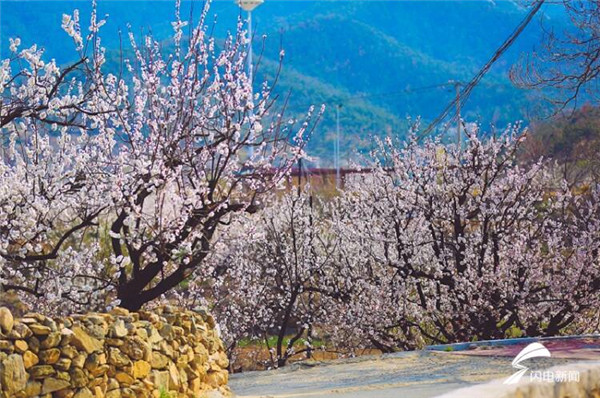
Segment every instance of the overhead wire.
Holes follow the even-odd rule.
[[[494,53],[488,61],[471,80],[471,81],[464,86],[457,97],[455,97],[423,132],[418,139],[421,140],[432,132],[435,127],[442,122],[457,105],[463,105],[468,98],[472,91],[491,67],[514,42],[537,13],[546,0],[537,0],[530,11],[514,30],[511,34]],[[456,114],[451,120],[452,122],[456,118]]]

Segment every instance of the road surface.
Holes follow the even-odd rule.
[[[346,398],[395,398],[399,397],[430,398],[460,388],[510,376],[514,371],[511,365],[512,358],[530,341],[524,341],[517,344],[512,343],[505,346],[479,346],[475,349],[456,348],[449,352],[428,350],[398,353],[374,357],[365,357],[321,363],[299,363],[277,370],[258,372],[249,372],[230,376],[230,386],[237,397],[252,398],[318,398],[323,397]],[[540,369],[582,360],[600,360],[600,339],[591,339],[542,341],[552,354],[552,358],[538,358],[527,361],[530,369]]]

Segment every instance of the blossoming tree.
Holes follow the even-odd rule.
[[[576,192],[542,159],[529,164],[519,162],[518,153],[526,136],[515,127],[499,138],[480,139],[473,132],[464,151],[432,140],[420,145],[414,140],[402,145],[389,139],[380,143],[365,161],[366,172],[347,176],[345,189],[328,206],[310,206],[310,197],[292,191],[228,231],[211,261],[215,283],[209,287],[209,296],[231,345],[248,336],[267,340],[274,335],[278,344],[272,348],[273,364],[281,367],[296,352],[292,342],[312,328],[321,336],[327,336],[328,346],[342,352],[375,347],[385,352],[419,348],[425,344],[498,338],[519,335],[537,336],[592,331],[589,318],[596,315],[600,296],[599,229],[600,204],[597,186]],[[290,344],[282,344],[287,333]]]
[[[215,283],[211,284],[209,296],[214,300],[214,312],[232,345],[244,338],[257,339],[265,343],[271,354],[270,366],[281,367],[294,355],[305,354],[310,355],[315,328],[328,322],[331,301],[339,299],[344,292],[339,283],[341,276],[338,264],[333,258],[336,252],[338,240],[337,236],[331,233],[327,205],[312,195],[308,187],[297,191],[294,190],[274,199],[259,213],[246,216],[236,227],[228,230],[228,235],[223,237],[212,261],[216,270],[224,270],[215,274]],[[275,336],[274,343],[270,347],[270,336]],[[306,345],[298,347],[301,337]]]
[[[98,31],[105,21],[97,18],[94,6],[87,36],[82,31],[78,13],[63,16],[63,27],[74,41],[80,60],[66,69],[42,60],[42,52],[34,46],[20,51],[14,41],[12,58],[3,61],[0,76],[2,99],[0,114],[4,142],[0,184],[0,250],[1,280],[3,287],[25,293],[50,309],[65,301],[88,308],[106,305],[108,296],[124,307],[135,310],[187,281],[204,263],[215,235],[238,213],[255,211],[262,195],[275,188],[297,158],[304,155],[302,149],[312,127],[312,109],[300,126],[287,122],[274,107],[273,88],[264,83],[255,94],[246,73],[247,39],[240,20],[235,31],[218,49],[205,24],[209,3],[194,27],[179,18],[179,4],[173,26],[172,44],[164,48],[150,35],[139,41],[130,32],[128,36],[134,59],[122,61],[122,71],[116,74],[105,71],[105,53]]]
[[[418,336],[433,342],[463,341],[504,337],[517,329],[528,335],[555,335],[587,311],[598,305],[600,267],[598,256],[598,203],[583,196],[574,196],[564,183],[550,174],[541,161],[531,165],[518,165],[516,155],[524,137],[515,130],[500,138],[478,139],[474,134],[469,137],[467,148],[462,151],[431,141],[419,146],[415,141],[403,146],[389,140],[382,142],[372,155],[372,171],[350,182],[340,203],[339,234],[345,237],[341,246],[346,258],[365,270],[362,274],[370,278],[358,300],[368,304],[365,308],[356,302],[344,315],[352,313],[365,333],[383,348],[406,347]]]

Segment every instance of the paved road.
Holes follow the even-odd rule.
[[[387,356],[363,358],[355,360],[342,360],[313,366],[297,365],[275,371],[251,372],[231,376],[230,384],[232,390],[241,397],[272,397],[276,398],[311,397],[363,398],[370,397],[386,398],[409,397],[419,398],[432,397],[462,387],[512,375],[511,359],[503,357],[476,357],[451,353],[421,351],[401,353]],[[540,368],[564,363],[565,360],[548,359],[536,362]]]
[[[463,387],[510,376],[514,370],[511,366],[512,357],[525,345],[458,352],[422,351],[406,352],[383,356],[334,361],[320,364],[297,364],[279,370],[238,374],[231,377],[230,386],[239,397],[308,398],[330,397],[339,398],[391,398],[403,397],[420,398],[433,397]],[[548,347],[553,354],[552,358],[533,359],[528,361],[530,369],[540,369],[581,360],[600,360],[600,348],[573,347],[571,342],[563,351],[553,342],[552,348]],[[568,351],[569,355],[563,355]]]

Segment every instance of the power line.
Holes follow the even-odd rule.
[[[433,129],[458,105],[464,104],[474,88],[488,71],[491,67],[500,57],[514,42],[521,33],[534,17],[546,0],[537,0],[535,4],[528,14],[520,23],[511,34],[495,52],[491,58],[462,90],[459,95],[446,106],[442,112],[427,128],[419,138],[421,139],[430,134]]]

